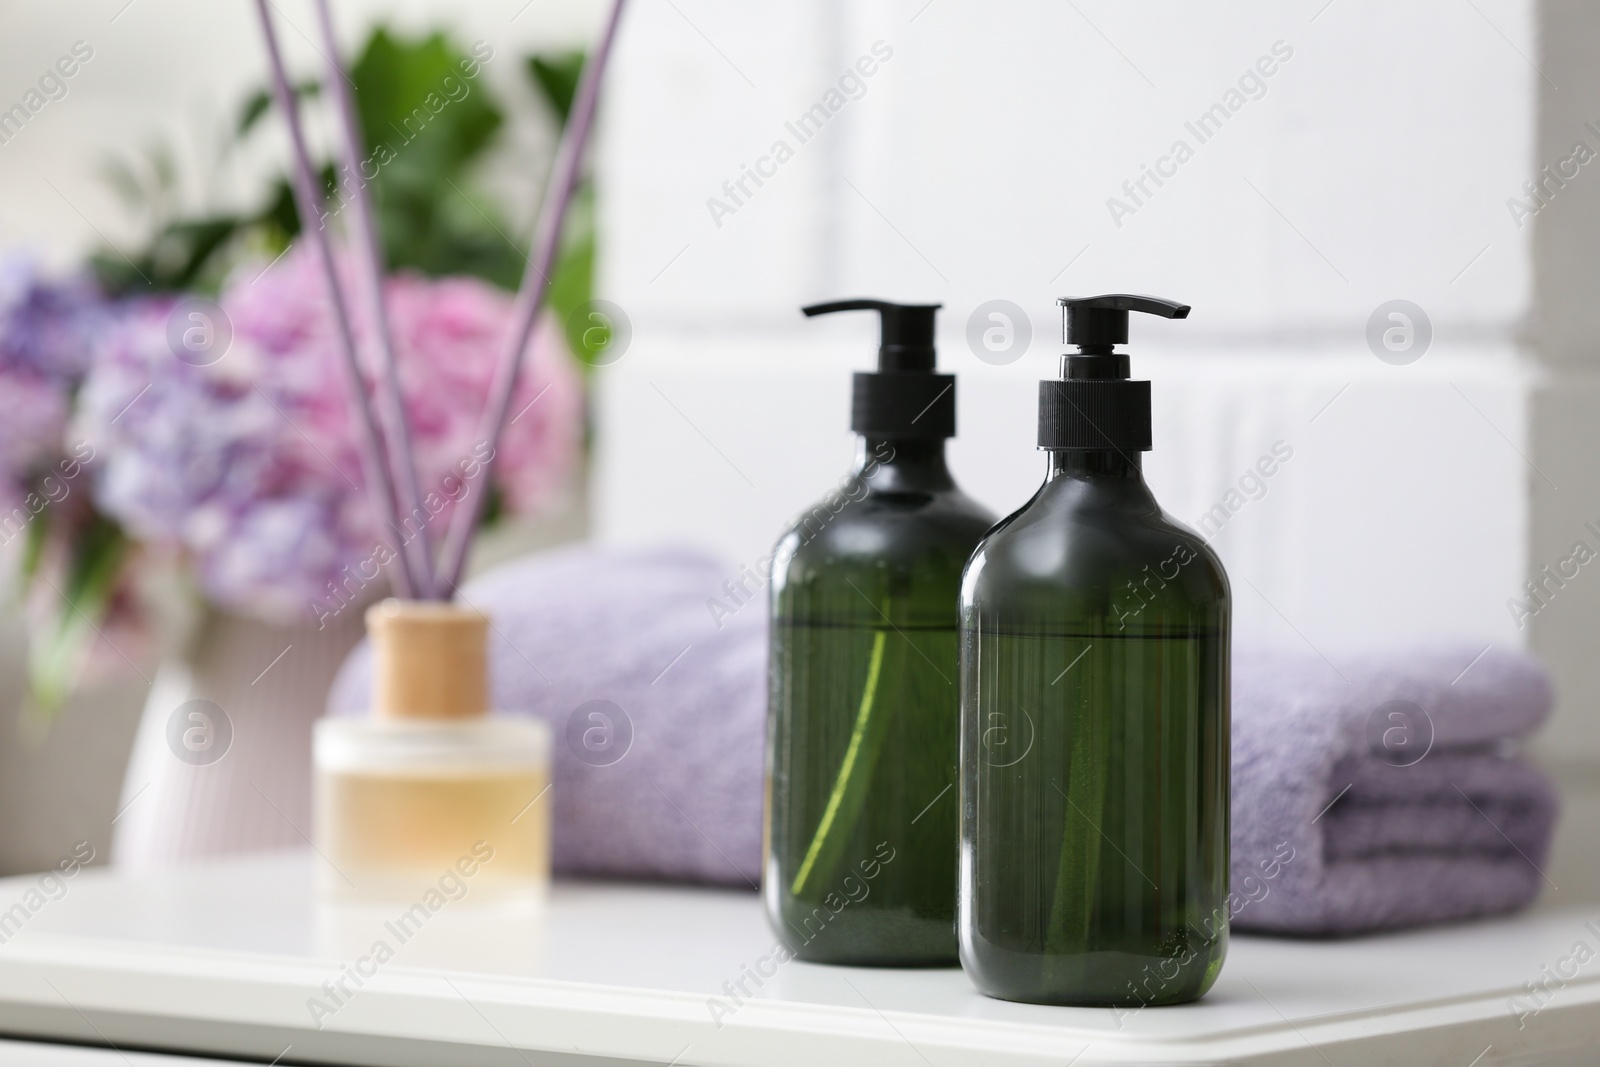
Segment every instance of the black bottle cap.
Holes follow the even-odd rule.
[[[1049,450],[1113,450],[1125,453],[1151,450],[1150,382],[1128,380],[1131,373],[1128,355],[1113,351],[1115,345],[1128,343],[1128,314],[1134,311],[1175,319],[1187,318],[1190,307],[1159,298],[1126,294],[1111,294],[1082,298],[1059,298],[1063,311],[1063,340],[1079,350],[1062,356],[1061,379],[1040,381],[1038,447]]]
[[[807,306],[801,310],[808,317],[840,311],[871,310],[880,313],[881,331],[878,371],[854,374],[851,429],[856,433],[874,438],[941,439],[955,436],[955,377],[936,373],[935,314],[941,305],[907,305],[867,299],[856,299]]]

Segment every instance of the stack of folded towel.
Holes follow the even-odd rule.
[[[1522,906],[1538,894],[1556,810],[1555,794],[1543,776],[1515,756],[1515,743],[1537,727],[1551,708],[1551,688],[1541,668],[1519,653],[1456,647],[1350,658],[1336,667],[1312,652],[1236,655],[1233,680],[1232,912],[1235,929],[1305,934],[1345,934],[1501,913]],[[733,576],[711,559],[684,551],[610,552],[580,547],[547,553],[498,568],[467,585],[463,598],[491,615],[491,684],[498,708],[547,720],[555,732],[554,863],[557,873],[753,885],[759,881],[766,676],[766,593],[750,567]],[[606,700],[624,715],[632,740],[615,763],[581,752],[584,705]],[[336,714],[366,707],[367,652],[363,645],[347,663],[329,701]]]
[[[1558,803],[1546,777],[1516,757],[1516,744],[1542,722],[1551,708],[1552,691],[1544,671],[1525,655],[1496,649],[1443,647],[1341,658],[1336,666],[1312,652],[1237,654],[1233,674],[1232,882],[1235,929],[1311,934],[1346,934],[1502,913],[1530,903],[1540,890]]]

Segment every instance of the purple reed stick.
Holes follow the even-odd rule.
[[[316,0],[327,68],[326,77],[337,115],[345,172],[341,181],[347,199],[354,203],[354,240],[360,251],[360,279],[373,320],[378,352],[379,415],[387,447],[389,470],[395,486],[397,509],[405,515],[397,531],[419,598],[437,599],[428,525],[432,517],[421,508],[422,496],[397,365],[396,352],[382,292],[384,270],[379,233],[366,183],[360,173],[364,144],[348,78],[341,61],[329,0]],[[415,535],[407,539],[408,523],[416,521]]]
[[[625,0],[614,0],[596,48],[587,59],[557,152],[535,230],[534,257],[529,263],[517,295],[512,327],[492,384],[480,440],[497,447],[504,428],[529,341],[548,292],[569,206],[576,190],[584,154],[596,108],[600,83],[613,45]],[[496,454],[492,452],[480,475],[481,491],[470,495],[454,512],[440,556],[435,588],[453,592],[462,575],[471,541],[493,480]]]
[[[316,246],[324,269],[339,334],[351,410],[359,429],[357,442],[368,490],[380,521],[398,534],[398,516],[393,485],[382,459],[381,438],[364,385],[348,310],[338,278],[335,260],[322,223],[317,180],[306,147],[295,96],[289,84],[269,10],[269,0],[256,0],[275,96],[289,131],[292,150],[291,184],[301,221],[302,234]],[[416,585],[403,553],[398,553],[393,573],[396,594],[409,598]]]

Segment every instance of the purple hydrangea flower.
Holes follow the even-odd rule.
[[[107,320],[107,309],[94,285],[81,277],[58,281],[43,274],[35,258],[25,252],[0,255],[0,512],[9,515],[22,504],[34,480],[61,452],[72,395],[91,365],[95,340]]]

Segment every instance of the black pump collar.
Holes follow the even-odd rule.
[[[1125,454],[1151,450],[1150,382],[1129,380],[1131,369],[1128,354],[1114,352],[1114,346],[1128,342],[1128,313],[1139,312],[1175,319],[1187,318],[1190,307],[1160,298],[1128,294],[1110,294],[1081,298],[1059,298],[1063,311],[1063,341],[1079,349],[1062,355],[1061,379],[1040,381],[1038,447],[1049,450],[1111,450]]]

